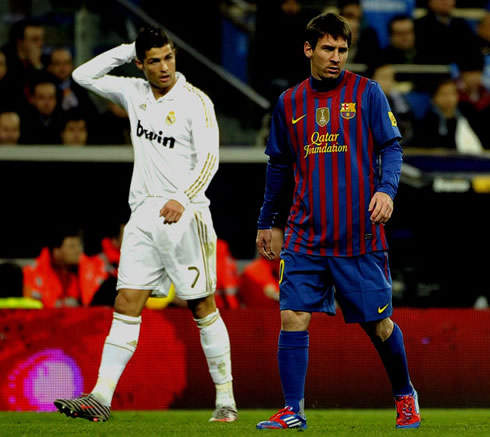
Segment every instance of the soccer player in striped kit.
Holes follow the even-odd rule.
[[[129,115],[134,153],[134,165],[129,197],[131,216],[124,230],[112,326],[104,345],[97,383],[89,395],[73,399],[59,399],[54,402],[59,411],[71,417],[79,417],[94,421],[104,421],[109,419],[112,398],[122,372],[135,351],[139,336],[142,312],[149,295],[166,295],[172,283],[175,287],[176,295],[187,302],[199,330],[201,343],[216,390],[216,408],[210,421],[232,422],[238,417],[233,393],[229,335],[213,299],[216,286],[216,237],[205,192],[218,167],[219,133],[213,105],[208,96],[187,82],[184,76],[176,70],[175,47],[162,28],[148,27],[139,33],[134,43],[121,45],[101,54],[77,68],[72,74],[77,83],[123,107]],[[116,67],[134,61],[146,79],[115,76],[106,74]]]
[[[401,329],[389,318],[392,314],[392,292],[384,225],[391,216],[402,163],[402,150],[399,144],[400,132],[383,92],[376,82],[344,70],[352,35],[348,23],[339,15],[326,13],[313,18],[306,27],[304,53],[310,61],[311,77],[284,92],[280,97],[273,113],[266,153],[269,157],[267,166],[265,195],[258,222],[257,247],[260,253],[270,260],[274,255],[271,248],[271,231],[278,208],[277,201],[290,171],[294,173],[295,184],[293,200],[287,223],[281,259],[280,284],[281,328],[278,347],[278,364],[286,406],[268,420],[256,424],[259,429],[307,428],[304,410],[304,387],[308,360],[309,326],[312,311],[335,315],[334,289],[346,323],[360,323],[377,350],[391,382],[397,410],[396,427],[401,428],[417,428],[420,424],[417,394],[410,379]]]

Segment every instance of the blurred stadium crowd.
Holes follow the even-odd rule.
[[[142,14],[161,24],[206,58],[217,71],[221,68],[269,102],[252,122],[246,89],[240,99],[221,91],[221,84],[212,72],[205,73],[186,58],[186,51],[177,44],[183,72],[193,83],[207,92],[215,103],[220,124],[222,146],[265,146],[271,109],[280,93],[309,75],[309,66],[302,50],[302,33],[307,22],[321,11],[337,11],[348,19],[353,29],[353,40],[347,68],[378,81],[386,94],[402,132],[404,148],[444,151],[466,154],[484,154],[490,147],[490,4],[487,0],[213,0],[202,2],[159,2],[144,0],[98,2],[94,0],[5,0],[0,4],[0,145],[11,146],[36,145],[84,146],[97,145],[130,145],[129,122],[123,109],[88,93],[71,79],[72,68],[111,46],[133,40],[143,23]],[[83,273],[73,271],[73,266],[64,270],[68,273],[55,277],[61,294],[44,306],[90,305],[99,287],[114,276],[116,251],[103,255],[116,233],[107,236],[101,253],[85,259],[80,248],[74,264],[85,269]],[[227,285],[222,285],[218,304],[232,308],[247,305],[264,305],[244,297],[252,286],[236,272]],[[43,298],[25,290],[27,280],[40,281],[31,269],[18,270],[15,265],[5,264],[1,268],[10,279],[3,281],[2,292],[4,297],[19,296],[19,279],[27,296],[43,303]],[[259,286],[261,297],[277,302],[276,290],[269,280]],[[63,256],[62,239],[44,250],[44,257]],[[77,282],[75,291],[65,294],[76,274],[90,276],[88,283]],[[222,260],[233,260],[229,247],[222,240]],[[252,277],[263,278],[267,266],[258,266]],[[277,265],[268,277],[277,278]],[[133,73],[130,67],[119,74]],[[223,278],[223,261],[218,279]],[[135,15],[133,7],[143,12]]]
[[[302,52],[302,32],[307,22],[322,10],[337,11],[348,19],[353,29],[353,42],[349,56],[349,69],[380,81],[401,126],[405,147],[440,148],[465,152],[480,151],[490,148],[488,118],[490,109],[490,13],[488,0],[367,0],[273,0],[269,1],[217,0],[193,3],[191,10],[186,2],[173,2],[163,8],[148,0],[112,1],[114,7],[105,9],[95,1],[42,0],[17,2],[7,0],[0,12],[4,28],[0,36],[1,49],[0,56],[0,144],[39,144],[90,145],[129,144],[129,124],[123,110],[88,93],[71,80],[71,72],[75,66],[111,46],[132,40],[142,23],[124,6],[130,3],[167,28],[214,64],[245,83],[269,101],[270,107],[261,116],[261,125],[246,126],[246,104],[235,103],[245,108],[234,117],[226,114],[228,104],[221,104],[216,79],[201,84],[216,102],[218,115],[222,115],[222,145],[265,145],[270,109],[281,92],[309,75],[309,66]],[[242,137],[231,136],[237,123]],[[183,65],[186,75],[193,76],[184,59]]]

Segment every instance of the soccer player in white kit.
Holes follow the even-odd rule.
[[[225,325],[215,305],[214,296],[216,285],[216,237],[205,192],[218,167],[219,132],[213,105],[208,96],[187,82],[184,76],[176,71],[175,50],[173,43],[160,27],[151,27],[141,30],[134,43],[121,45],[97,56],[74,70],[73,77],[78,84],[121,106],[128,112],[131,124],[131,136],[134,149],[134,165],[129,196],[131,216],[125,228],[122,245],[113,321],[104,345],[97,383],[90,394],[74,399],[59,399],[54,402],[59,411],[71,417],[79,417],[94,421],[108,421],[112,398],[118,381],[138,342],[142,311],[149,296],[164,295],[173,282],[178,297],[186,301],[200,332],[201,343],[216,390],[216,408],[210,420],[228,422],[236,420],[238,416],[233,394],[229,336]],[[134,61],[146,78],[122,77],[108,74],[113,68]]]

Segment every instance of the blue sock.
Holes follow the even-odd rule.
[[[382,342],[376,337],[373,342],[380,356],[392,385],[393,396],[396,396],[412,394],[414,390],[410,380],[407,361],[402,332],[396,323],[394,325],[393,331],[388,339]]]
[[[303,414],[304,404],[304,395],[305,381],[308,363],[309,337],[308,331],[288,331],[280,330],[278,346],[278,362],[280,375],[286,406],[291,406],[295,412]]]

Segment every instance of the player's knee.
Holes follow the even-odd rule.
[[[311,318],[311,314],[306,312],[298,312],[290,310],[282,310],[281,313],[281,329],[287,331],[302,331],[307,330]]]
[[[216,306],[214,298],[214,294],[201,299],[189,300],[187,303],[189,308],[193,315],[194,319],[202,319],[208,316],[216,311]]]
[[[147,295],[146,298],[134,292],[132,293],[127,290],[119,290],[118,294],[115,300],[114,306],[114,310],[118,313],[130,316],[136,317],[140,316],[143,308],[146,301]]]
[[[380,321],[376,324],[376,336],[382,340],[383,342],[387,340],[391,335],[393,331],[394,325],[394,324],[390,318],[387,318]]]
[[[366,332],[373,341],[377,340],[383,342],[387,340],[393,332],[394,324],[390,318],[386,318],[378,321],[363,324],[361,325]]]

